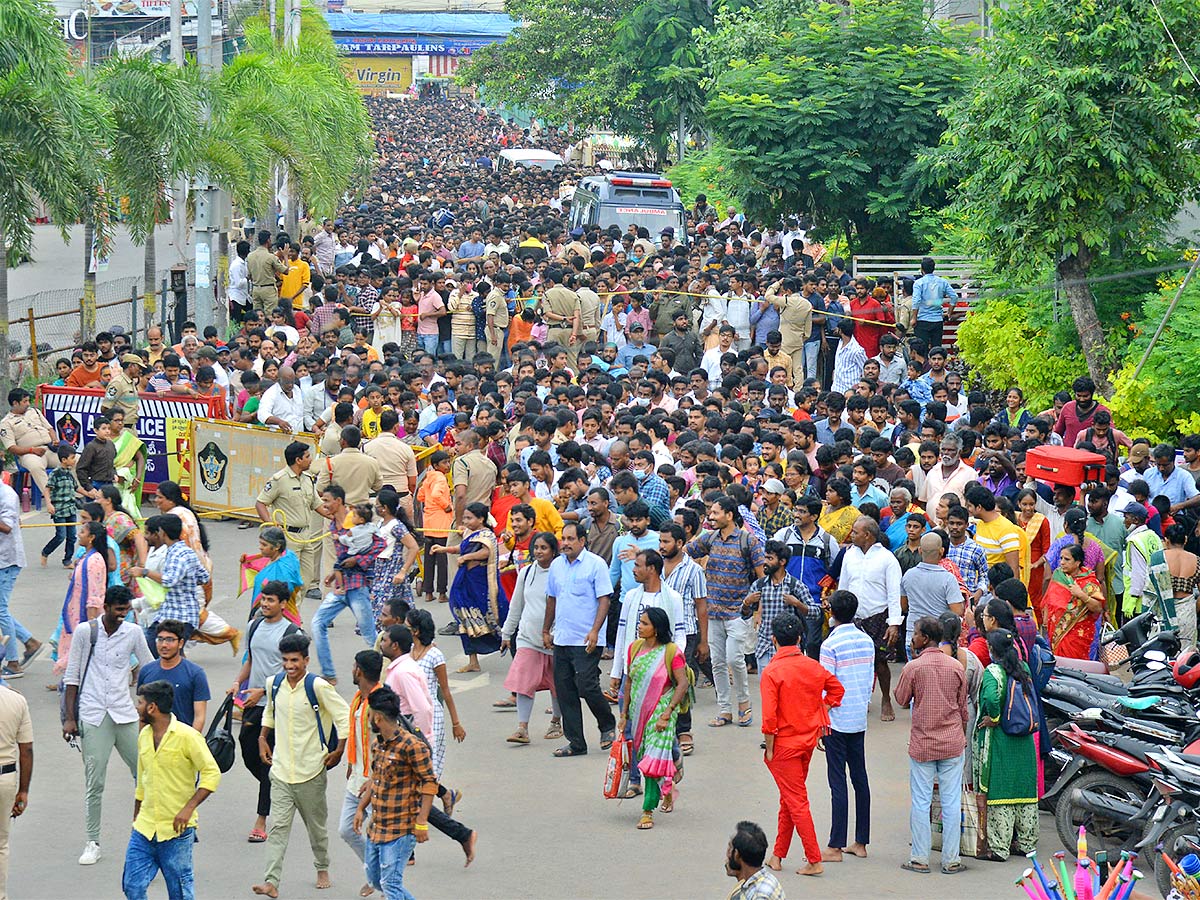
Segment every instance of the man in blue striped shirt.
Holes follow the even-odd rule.
[[[874,686],[875,645],[870,637],[853,624],[858,608],[858,598],[849,591],[839,590],[830,595],[828,602],[831,611],[833,628],[821,647],[820,662],[830,672],[836,676],[846,691],[841,705],[830,710],[831,731],[824,739],[832,806],[832,818],[829,844],[822,854],[822,861],[841,861],[845,851],[866,858],[870,832],[870,792],[866,767],[864,742],[868,716],[868,707]],[[847,846],[848,814],[847,767],[855,794],[855,842]]]

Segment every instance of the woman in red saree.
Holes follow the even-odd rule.
[[[1047,583],[1043,604],[1046,616],[1046,627],[1053,653],[1058,656],[1080,659],[1096,659],[1100,619],[1105,605],[1103,590],[1093,571],[1084,566],[1084,549],[1073,544],[1062,548],[1059,568],[1054,571]]]

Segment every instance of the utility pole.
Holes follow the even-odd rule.
[[[285,0],[284,41],[285,50],[290,53],[295,53],[298,48],[301,25],[301,10],[302,0]],[[284,175],[282,187],[287,204],[287,210],[285,218],[285,230],[293,240],[298,240],[299,220],[299,192],[293,179],[288,175]]]
[[[211,183],[206,174],[201,174],[193,186],[195,193],[195,212],[193,224],[195,291],[195,322],[202,335],[204,327],[215,324],[215,272],[218,267],[214,265],[213,240],[214,232],[220,228],[221,206],[219,192]],[[201,72],[206,76],[213,75],[212,0],[197,0],[197,58]],[[210,112],[206,105],[201,108],[201,117],[207,122]]]
[[[175,251],[177,264],[187,264],[186,210],[188,195],[188,180],[182,176],[171,188],[173,209],[171,227],[172,241]],[[182,69],[185,64],[182,30],[183,20],[183,0],[170,0],[170,63]],[[186,309],[184,315],[176,320],[186,319]]]

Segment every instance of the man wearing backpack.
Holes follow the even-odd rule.
[[[965,672],[958,660],[941,652],[942,626],[936,618],[924,617],[915,622],[911,643],[912,659],[905,665],[895,689],[895,700],[902,707],[912,704],[909,746],[911,807],[910,812],[911,851],[909,860],[900,867],[909,871],[928,874],[932,835],[930,820],[933,787],[936,780],[942,803],[942,827],[943,839],[941,869],[944,874],[957,874],[965,869],[960,860],[961,791],[968,711]]]
[[[264,763],[271,765],[271,824],[268,836],[264,882],[253,886],[254,893],[277,899],[283,862],[295,814],[299,811],[307,829],[317,871],[317,889],[330,888],[327,823],[327,770],[337,767],[344,751],[349,724],[349,705],[325,679],[307,673],[310,640],[303,632],[284,636],[279,645],[283,671],[269,681],[258,750]]]
[[[750,620],[741,616],[742,605],[752,582],[763,575],[764,559],[763,550],[742,527],[736,500],[728,496],[718,496],[709,506],[709,521],[713,528],[688,543],[686,550],[693,558],[707,558],[709,640],[718,708],[717,716],[709,723],[711,727],[720,727],[734,723],[730,690],[731,675],[738,705],[738,725],[745,727],[754,723],[743,648],[751,629]]]

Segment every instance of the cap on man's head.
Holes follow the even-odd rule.
[[[678,310],[674,316],[675,320],[681,319],[688,320],[689,318],[689,313],[684,310]]]
[[[149,368],[146,362],[138,355],[134,353],[127,353],[121,356],[121,364],[126,365],[137,364],[144,369],[148,369]]]
[[[196,353],[196,356],[213,360],[216,360],[217,356],[217,351],[210,346],[205,345],[199,348]]]
[[[675,232],[673,227],[667,226],[660,231],[660,236],[674,237]]]
[[[1148,512],[1142,504],[1135,502],[1131,502],[1122,509],[1122,514],[1132,516],[1136,518],[1145,519],[1148,517]]]
[[[578,238],[584,236],[584,229],[580,227],[576,227],[570,231],[570,236],[574,238]]]
[[[769,478],[764,481],[762,485],[762,490],[767,493],[782,495],[786,492],[786,488],[784,484],[781,480],[774,478]]]
[[[1150,455],[1150,448],[1148,444],[1136,444],[1129,450],[1128,457],[1130,463],[1139,462],[1143,462],[1149,459]]]
[[[644,325],[639,322],[634,322],[629,329],[631,333],[637,331],[645,331]]]

